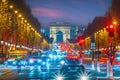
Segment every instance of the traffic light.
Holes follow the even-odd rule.
[[[20,56],[18,54],[17,59],[20,59]]]
[[[83,40],[80,40],[79,43],[80,44],[82,45],[83,44]]]
[[[109,35],[109,37],[113,37],[114,35],[114,26],[112,24],[106,27],[108,31]]]
[[[81,37],[78,37],[77,42],[80,44],[78,45],[83,45],[84,44],[84,40],[83,36],[79,36]]]
[[[110,58],[110,63],[112,64],[114,60],[115,56],[113,55],[111,55]]]

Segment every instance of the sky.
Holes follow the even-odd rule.
[[[52,22],[57,22],[61,21],[70,23],[74,25],[88,25],[88,23],[92,22],[92,21],[95,17],[96,16],[104,16],[104,15],[108,10],[111,5],[112,0],[26,0],[26,3],[30,6],[33,16],[34,16],[38,19],[42,26],[43,27],[49,27],[49,24]]]

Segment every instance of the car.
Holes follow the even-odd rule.
[[[40,65],[41,64],[41,60],[40,57],[36,56],[32,56],[34,57],[29,58],[28,62],[29,60],[28,64],[29,62],[29,65],[33,66],[31,65]]]
[[[81,80],[77,78],[79,78],[83,75],[87,73],[85,67],[82,65],[80,63],[78,59],[65,59],[64,62],[65,60],[65,64],[61,66],[60,73],[60,74],[64,75],[65,79],[62,80]]]
[[[17,66],[27,66],[28,64],[27,60],[23,59],[16,59],[17,63]]]
[[[85,73],[85,67],[82,65],[64,65],[63,67],[62,65],[60,72],[64,74],[69,73],[75,73],[73,72],[77,73],[75,72],[80,73],[82,73],[80,74]]]
[[[80,61],[77,59],[64,59],[65,65],[80,65]]]
[[[64,79],[62,80],[79,80],[78,77],[79,79],[81,75],[85,74],[86,70],[85,72],[85,67],[82,65],[66,65],[62,66],[60,70],[60,74],[64,75]]]
[[[17,61],[16,60],[12,58],[8,58],[4,63],[4,65],[8,66],[8,65],[12,66],[16,66],[17,65]]]
[[[17,64],[17,55],[8,55],[8,57],[4,63],[7,67],[7,65],[13,66],[16,66]]]

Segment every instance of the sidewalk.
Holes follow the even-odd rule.
[[[107,76],[106,75],[106,73],[101,72],[97,72],[97,70],[91,70],[89,69],[87,70],[88,74],[90,80],[99,80],[97,78],[98,76],[103,77]]]
[[[120,77],[113,77],[113,79],[111,79],[107,76],[105,75],[108,75],[104,72],[97,72],[97,70],[91,70],[89,72],[90,74],[89,75],[90,79],[94,80],[92,79],[97,80],[120,80]]]
[[[0,76],[3,74],[0,70]]]

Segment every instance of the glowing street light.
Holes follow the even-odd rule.
[[[5,42],[5,46],[6,45],[9,43]]]
[[[20,15],[19,13],[18,17],[22,17],[21,13]]]
[[[28,20],[25,20],[25,24],[27,21]]]
[[[1,41],[2,46],[4,42],[5,41]]]
[[[23,20],[25,18],[22,17],[21,19]]]
[[[14,11],[16,15],[18,12],[17,10]]]
[[[10,45],[10,43],[8,43],[8,48]]]
[[[13,5],[8,6],[12,9],[13,7]]]
[[[114,21],[113,24],[116,25],[117,23],[118,22]]]

